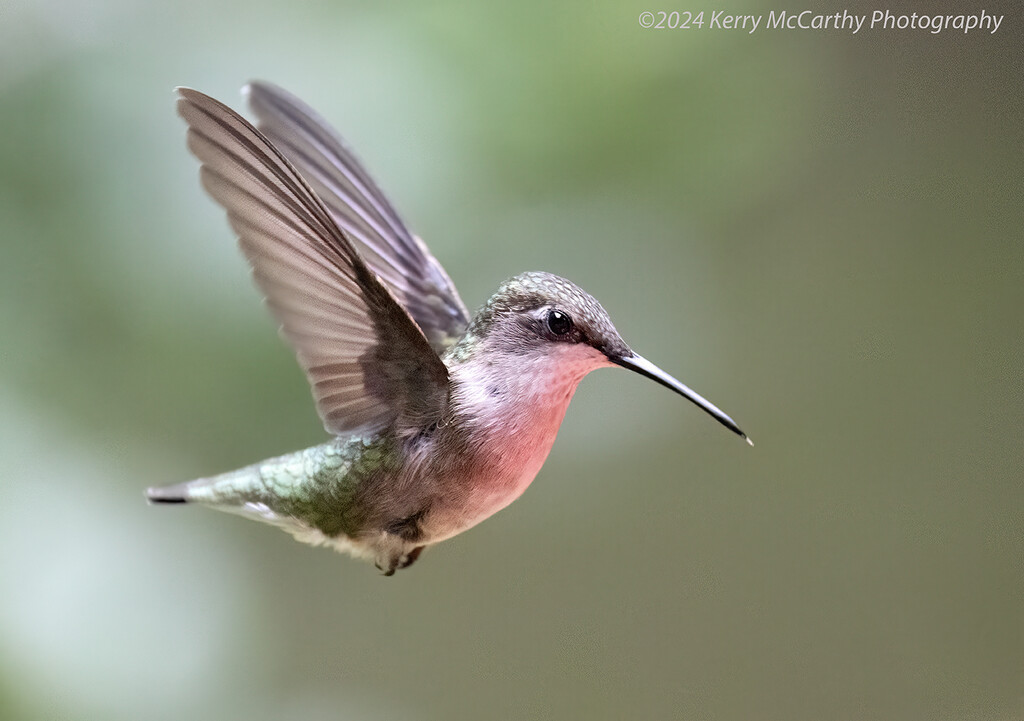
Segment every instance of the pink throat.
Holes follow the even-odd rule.
[[[479,439],[475,450],[478,455],[472,486],[475,499],[471,525],[509,504],[527,488],[542,467],[554,442],[570,401],[580,381],[589,372],[608,363],[603,358],[577,352],[577,357],[544,356],[525,360],[513,374],[499,377],[493,371],[493,366],[467,364],[453,371],[453,382],[457,389],[454,397],[456,413],[463,415]]]

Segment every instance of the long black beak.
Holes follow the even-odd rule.
[[[754,445],[750,438],[746,435],[730,417],[713,404],[691,389],[639,355],[634,354],[626,357],[608,357],[612,362],[645,376],[678,393],[697,405],[712,416],[723,425],[746,440],[749,445]]]

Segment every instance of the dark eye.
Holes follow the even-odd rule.
[[[573,326],[571,318],[565,313],[559,310],[552,310],[548,312],[547,321],[548,327],[553,334],[557,336],[563,336],[567,334],[572,330]]]

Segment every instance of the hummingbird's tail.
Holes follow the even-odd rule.
[[[165,503],[169,504],[178,503],[185,503],[189,502],[187,483],[183,483],[162,487],[152,487],[146,490],[147,499],[152,503]]]
[[[208,478],[202,478],[167,486],[150,488],[145,492],[150,503],[168,504],[177,504],[195,502],[217,507],[242,505],[252,499],[254,489],[260,487],[260,478],[257,465],[244,468]]]
[[[328,477],[327,483],[333,483],[334,492],[345,489],[345,474],[349,468],[346,460],[339,461],[338,450],[332,442],[324,445],[275,458],[222,474],[168,486],[148,488],[145,495],[151,504],[195,504],[238,515],[282,528],[303,542],[315,545],[324,545],[359,556],[372,556],[376,552],[371,545],[351,539],[344,527],[325,528],[317,524],[332,522],[335,515],[344,511],[342,506],[321,506],[321,493],[316,486],[317,473],[326,467],[338,475]],[[313,514],[312,522],[306,519]]]

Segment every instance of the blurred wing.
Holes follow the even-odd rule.
[[[339,229],[314,193],[276,148],[243,118],[214,99],[188,88],[179,88],[178,112],[188,124],[188,147],[202,163],[200,175],[204,187],[226,211],[259,286],[309,379],[318,411],[328,431],[335,434],[378,430],[401,418],[426,422],[441,416],[448,398],[448,371],[411,318],[358,255],[345,233]]]
[[[247,88],[250,106],[258,120],[257,126],[293,165],[325,204],[337,224],[347,232],[368,264],[392,291],[417,323],[435,350],[440,354],[463,334],[470,320],[469,314],[445,271],[423,242],[409,232],[388,200],[338,134],[309,107],[282,89],[264,82],[253,82]]]

